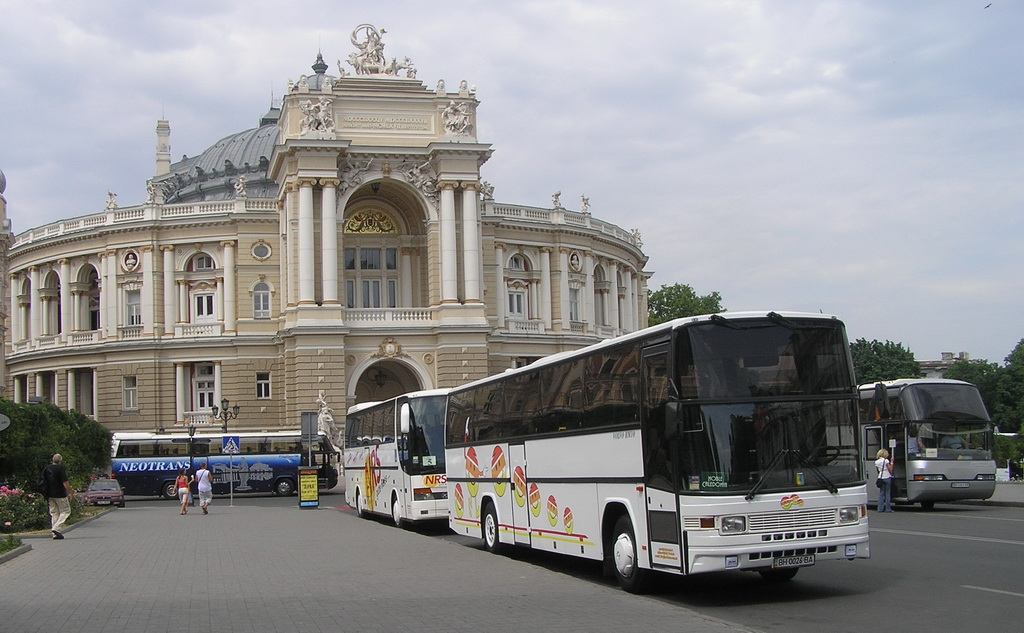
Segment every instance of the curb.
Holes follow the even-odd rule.
[[[19,556],[31,550],[32,548],[30,544],[22,544],[22,545],[0,556],[0,565]]]

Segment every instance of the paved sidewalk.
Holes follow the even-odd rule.
[[[68,532],[66,540],[31,539],[32,550],[0,565],[0,628],[19,633],[59,631],[158,633],[199,632],[340,632],[529,630],[539,631],[731,633],[744,630],[654,598],[630,595],[609,584],[579,578],[428,535],[403,531],[329,506],[345,506],[342,495],[322,496],[320,509],[297,509],[295,499],[236,498],[232,509],[226,499],[216,499],[208,517],[195,510],[181,517],[176,503],[154,501],[132,502]]]

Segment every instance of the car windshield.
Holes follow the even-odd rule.
[[[115,481],[95,481],[90,486],[89,490],[96,491],[120,491],[120,485]]]

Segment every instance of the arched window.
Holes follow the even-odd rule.
[[[531,307],[530,302],[532,278],[531,265],[529,260],[523,253],[514,253],[507,260],[506,286],[507,298],[507,314],[510,319],[519,320],[528,320],[531,315]]]
[[[345,220],[343,228],[346,246],[344,254],[345,304],[348,308],[398,308],[401,281],[399,252],[400,242],[399,228],[394,219],[382,209],[365,208],[355,212]]]
[[[253,295],[253,319],[267,319],[271,318],[271,310],[270,306],[271,296],[271,288],[267,283],[259,282],[253,288],[252,297]]]

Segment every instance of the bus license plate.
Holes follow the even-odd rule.
[[[970,482],[952,482],[951,485],[952,488],[970,488]]]
[[[815,564],[815,556],[813,555],[806,555],[773,558],[772,568],[784,568],[810,566]]]

